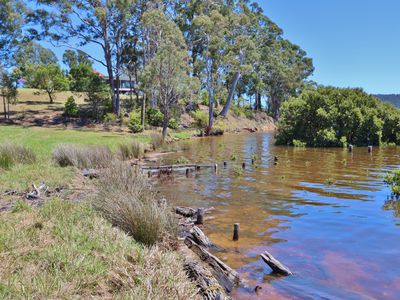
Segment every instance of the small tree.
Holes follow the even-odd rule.
[[[165,139],[170,117],[170,110],[177,105],[180,98],[187,93],[190,81],[188,74],[188,55],[182,33],[175,23],[167,19],[164,13],[159,9],[154,9],[144,14],[143,19],[144,26],[150,27],[152,31],[158,32],[157,37],[157,41],[152,41],[159,45],[155,55],[145,68],[143,76],[145,85],[148,90],[152,90],[158,102],[159,107],[163,115],[163,129],[162,134]]]
[[[75,97],[70,96],[65,104],[64,109],[64,115],[68,117],[77,117],[79,113],[79,110],[74,98]]]
[[[14,78],[13,74],[9,74],[6,70],[0,68],[0,97],[1,95],[3,101],[4,117],[5,119],[10,118],[10,103],[15,102],[16,100],[17,94],[16,83],[15,85],[16,78]]]
[[[96,120],[100,120],[106,111],[106,107],[110,102],[110,91],[108,86],[105,82],[103,78],[102,78],[96,74],[92,73],[89,83],[87,87],[87,98],[84,99],[89,105],[92,117],[96,119]]]
[[[55,98],[55,93],[58,92],[68,90],[69,85],[69,81],[63,73],[59,66],[55,64],[51,64],[47,65],[40,64],[38,65],[29,65],[27,75],[27,81],[30,87],[38,89],[42,91],[38,93],[47,94],[50,100],[50,103],[53,103]]]

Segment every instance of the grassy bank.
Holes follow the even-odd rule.
[[[0,143],[11,142],[16,144],[25,146],[36,154],[37,158],[36,162],[32,164],[18,164],[9,170],[1,170],[0,175],[0,192],[9,189],[15,189],[19,190],[28,188],[34,182],[46,182],[47,185],[54,187],[68,185],[76,171],[71,167],[61,168],[54,163],[51,159],[52,152],[57,145],[62,144],[89,145],[97,145],[108,146],[112,150],[116,150],[119,144],[123,144],[135,140],[144,143],[149,143],[150,138],[147,134],[133,136],[125,133],[115,133],[65,129],[32,127],[25,128],[18,126],[8,126],[0,125]]]
[[[148,248],[139,244],[117,228],[113,227],[95,212],[88,203],[75,203],[54,199],[49,201],[40,209],[34,209],[21,202],[12,211],[0,214],[0,260],[2,264],[0,271],[0,299],[47,299],[90,298],[169,299],[189,299],[195,292],[182,269],[182,262],[176,253],[156,247]]]

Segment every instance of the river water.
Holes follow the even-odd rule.
[[[231,295],[237,299],[400,299],[400,206],[385,202],[390,192],[380,177],[387,171],[400,166],[400,147],[373,148],[373,153],[369,154],[366,148],[355,148],[353,154],[344,149],[301,149],[274,146],[273,133],[249,134],[227,135],[222,137],[206,138],[183,143],[183,151],[163,156],[163,162],[174,162],[183,156],[192,162],[219,164],[217,175],[212,169],[205,169],[191,174],[188,178],[183,174],[176,173],[158,186],[161,192],[176,205],[196,207],[215,207],[211,220],[206,221],[205,231],[212,241],[229,251],[215,254],[240,273],[242,283]],[[267,250],[294,272],[294,276],[284,277],[275,276],[258,255]],[[233,223],[240,223],[240,241],[232,242]],[[248,163],[243,173],[238,175],[242,162]],[[255,167],[250,164],[252,155],[257,156]],[[257,294],[253,291],[257,285],[263,287]],[[227,168],[223,168],[223,160],[228,162]],[[278,156],[278,164],[274,163],[274,156]]]

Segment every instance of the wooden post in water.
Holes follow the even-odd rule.
[[[255,161],[253,157],[251,161],[252,165],[256,164],[255,163]]]
[[[233,241],[238,241],[239,239],[239,231],[240,225],[239,223],[235,223],[234,225],[233,236]]]
[[[197,219],[195,223],[197,225],[201,225],[203,224],[204,216],[204,209],[200,208],[198,208],[197,213]]]
[[[200,170],[201,167],[198,165],[196,165],[196,169],[197,171]]]
[[[226,169],[227,166],[227,162],[225,161],[224,160],[223,164]]]
[[[371,144],[369,147],[368,145],[368,153],[372,153],[373,147]]]
[[[351,143],[349,146],[349,152],[353,152],[354,148],[354,147]]]
[[[148,177],[150,178],[152,176],[151,171],[148,171]]]
[[[215,173],[217,173],[218,169],[218,164],[216,164],[215,163],[214,168]]]
[[[186,168],[186,172],[185,170],[186,174],[186,177],[189,177],[189,170],[190,172],[189,168]]]
[[[244,161],[242,164],[242,169],[245,169],[246,167],[246,163]]]

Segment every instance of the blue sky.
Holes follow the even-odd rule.
[[[302,47],[314,61],[315,69],[313,80],[321,84],[345,87],[361,87],[370,93],[400,93],[400,0],[268,0],[264,1],[258,1],[264,9],[266,14],[284,30],[286,38]]]
[[[400,93],[400,0],[264,0],[259,2],[264,9],[266,14],[284,30],[284,36],[302,47],[314,61],[315,69],[314,75],[311,79],[320,84],[344,87],[361,87],[370,93]],[[59,48],[54,50],[61,59],[63,50]],[[99,52],[96,48],[90,47],[87,51],[91,53]],[[98,70],[105,72],[104,67],[94,64]]]

